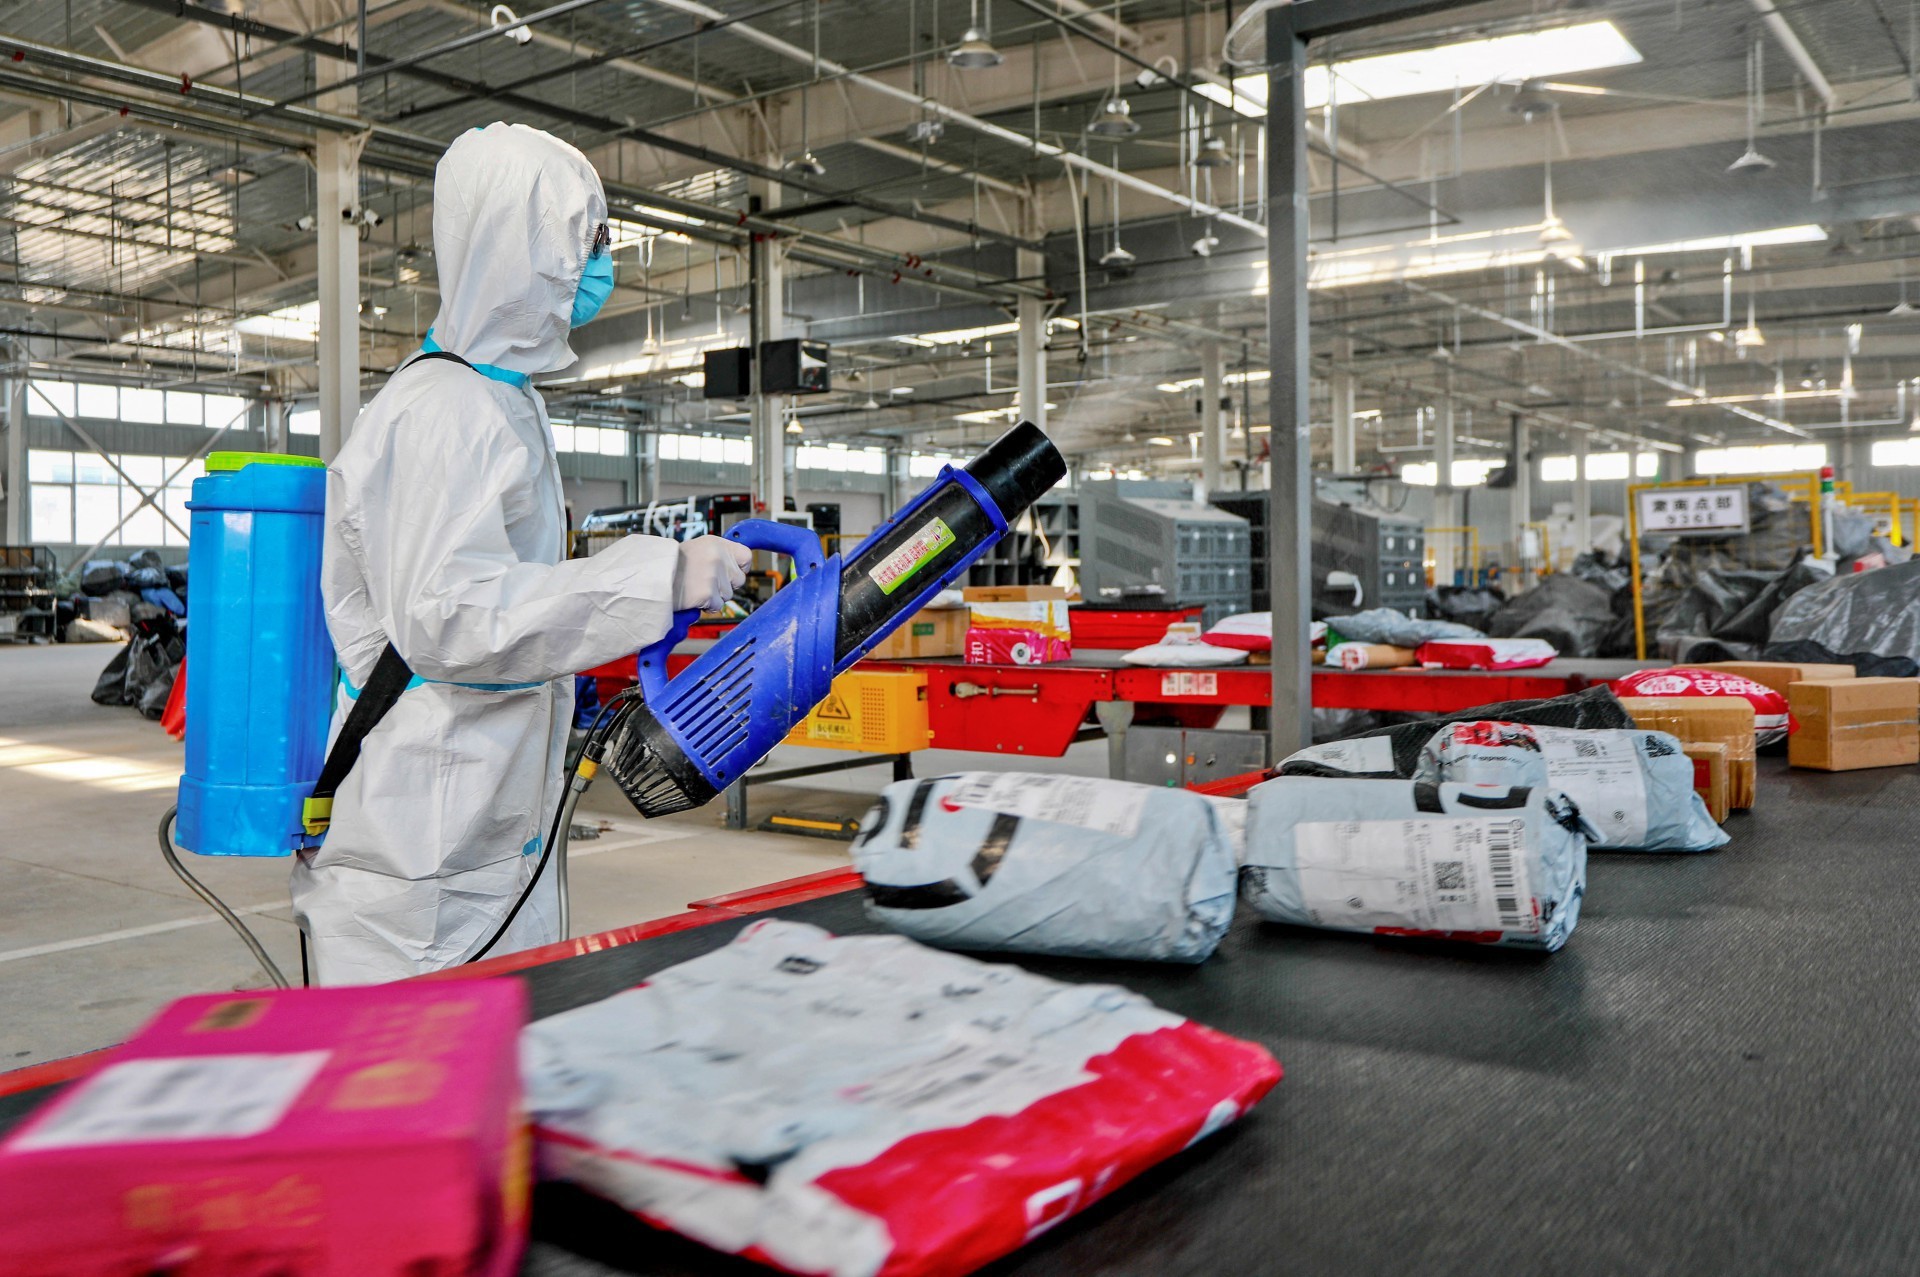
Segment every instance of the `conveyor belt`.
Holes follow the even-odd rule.
[[[1216,1028],[1265,1042],[1283,1062],[1287,1078],[1247,1120],[1155,1172],[991,1270],[997,1274],[1255,1275],[1454,1274],[1912,1274],[1920,1270],[1920,952],[1913,913],[1920,904],[1920,771],[1909,767],[1826,776],[1763,759],[1759,807],[1733,817],[1729,848],[1701,856],[1595,855],[1580,926],[1564,952],[1550,956],[1372,940],[1258,923],[1244,913],[1220,953],[1201,968],[1030,960],[1023,965],[1064,979],[1117,981]],[[569,1190],[542,1191],[529,1275],[762,1273],[659,1235]],[[568,960],[528,974],[537,1016],[584,1004],[727,940],[742,923],[726,922]],[[843,932],[870,930],[854,897],[836,896],[778,911]],[[0,1124],[18,1117],[19,1097],[0,1102]]]

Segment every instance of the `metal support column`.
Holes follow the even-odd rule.
[[[360,409],[359,318],[359,153],[366,139],[323,130],[315,139],[318,318],[318,362],[321,459],[330,461],[336,456]],[[350,115],[357,109],[357,91],[351,88],[324,93],[318,103],[323,110]],[[317,82],[324,84],[347,78],[352,68],[330,58],[315,58]]]
[[[1352,374],[1342,370],[1352,364],[1354,354],[1352,338],[1343,336],[1336,339],[1334,360],[1336,365],[1330,376],[1331,408],[1331,469],[1333,473],[1343,475],[1355,473],[1357,469],[1356,424],[1355,418],[1356,382]]]
[[[1449,366],[1445,379],[1445,395],[1439,407],[1434,456],[1436,482],[1434,524],[1443,527],[1456,527],[1460,525],[1457,494],[1452,478],[1456,447],[1456,412],[1453,371]]]
[[[1016,303],[1017,335],[1017,411],[1020,418],[1030,421],[1044,431],[1047,427],[1047,356],[1046,305],[1040,297],[1022,294]],[[1016,253],[1016,272],[1024,282],[1045,284],[1046,263],[1044,254],[1020,248]],[[1021,230],[1026,239],[1039,240],[1042,236],[1034,202],[1027,200],[1023,202]]]
[[[776,242],[763,232],[754,232],[749,251],[750,308],[749,343],[753,350],[751,415],[752,459],[752,496],[756,509],[773,519],[785,509],[787,457],[781,396],[770,396],[760,389],[762,366],[758,354],[763,343],[784,337],[784,261]],[[777,182],[757,180],[748,183],[754,210],[762,213],[778,205],[780,192]]]
[[[23,545],[29,543],[31,532],[28,510],[26,382],[22,377],[0,383],[0,392],[5,395],[5,416],[4,487],[5,509],[4,544]]]
[[[1224,391],[1224,350],[1218,340],[1206,340],[1200,345],[1201,373],[1199,424],[1203,480],[1209,497],[1224,490],[1225,446],[1225,415],[1222,410]]]
[[[1308,407],[1310,364],[1307,270],[1309,204],[1304,87],[1307,45],[1294,27],[1298,6],[1276,5],[1266,13],[1268,71],[1267,162],[1264,190],[1269,262],[1268,345],[1270,353],[1270,519],[1267,536],[1273,629],[1271,716],[1272,758],[1280,759],[1311,742],[1311,674],[1309,629],[1311,618],[1309,430]]]
[[[1530,423],[1517,412],[1512,418],[1510,465],[1512,469],[1513,481],[1509,489],[1511,535],[1513,550],[1512,564],[1516,568],[1524,567],[1527,526],[1532,519]],[[1524,583],[1519,580],[1515,580],[1516,587]]]
[[[1573,493],[1573,553],[1577,555],[1591,551],[1591,486],[1588,470],[1590,435],[1587,430],[1574,431],[1573,450],[1575,471]]]

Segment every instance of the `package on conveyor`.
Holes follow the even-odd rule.
[[[1071,657],[1071,628],[1066,591],[1054,586],[1001,586],[993,587],[967,587],[963,593],[969,612],[964,658],[968,664],[1003,664],[1030,665],[1062,661]]]
[[[937,779],[898,781],[883,791],[852,850],[854,865],[864,879],[869,914],[890,929],[945,949],[998,950],[1096,958],[1198,962],[1210,956],[1227,931],[1235,904],[1237,861],[1234,844],[1212,802],[1191,791],[1102,779],[1047,774],[971,772]]]
[[[1597,685],[1575,693],[1544,699],[1508,701],[1467,708],[1412,722],[1380,728],[1339,741],[1307,747],[1280,762],[1278,774],[1353,778],[1412,777],[1426,741],[1450,723],[1489,720],[1519,722],[1573,729],[1625,729],[1636,724],[1607,686]]]
[[[1327,649],[1324,663],[1347,670],[1404,668],[1416,664],[1416,649],[1406,647],[1349,641],[1336,644]]]
[[[1587,826],[1572,799],[1541,789],[1374,780],[1331,783],[1308,777],[1280,777],[1251,791],[1241,892],[1247,904],[1270,921],[1391,936],[1421,937],[1552,951],[1562,947],[1574,928],[1585,887]]]
[[[1920,681],[1904,678],[1844,678],[1797,681],[1789,687],[1788,701],[1798,728],[1789,741],[1789,764],[1796,767],[1838,771],[1920,763]]]
[[[1454,724],[1433,736],[1425,745],[1416,779],[1438,783],[1483,784],[1550,788],[1568,795],[1599,836],[1588,843],[1591,850],[1674,852],[1712,851],[1730,841],[1695,790],[1695,768],[1679,740],[1662,732],[1641,730],[1579,731],[1493,721]]]
[[[1725,822],[1731,810],[1731,780],[1727,745],[1715,742],[1683,743],[1683,751],[1693,768],[1693,784],[1696,793],[1702,800],[1714,822]]]
[[[1750,809],[1757,797],[1756,740],[1753,705],[1746,697],[1695,695],[1664,697],[1621,697],[1619,702],[1639,728],[1667,733],[1688,745],[1699,743],[1717,743],[1725,745],[1729,778],[1729,800],[1733,809]]]
[[[1557,658],[1558,652],[1544,640],[1535,638],[1435,639],[1420,645],[1415,652],[1417,663],[1428,668],[1463,670],[1505,670],[1543,666]]]
[[[541,1176],[578,1183],[651,1222],[717,1249],[796,1273],[932,1277],[968,1273],[1030,1241],[1153,1166],[1243,1115],[1277,1082],[1281,1070],[1267,1050],[1172,1015],[1121,987],[1064,983],[885,936],[836,937],[806,924],[767,919],[750,925],[725,947],[648,977],[645,985],[530,1025],[522,1042]]]
[[[1623,698],[1674,698],[1687,697],[1744,699],[1753,706],[1756,746],[1764,747],[1785,740],[1789,731],[1788,709],[1784,693],[1733,672],[1702,667],[1673,667],[1638,671],[1613,682],[1614,692]]]
[[[526,990],[514,979],[243,992],[192,997],[173,1003],[89,1076],[58,1094],[0,1145],[0,1270],[12,1274],[298,1273],[301,1277],[359,1277],[371,1273],[457,1273],[496,1277],[517,1272],[525,1238],[530,1171],[517,1042],[527,1014]]]
[[[1785,697],[1792,682],[1854,678],[1857,669],[1851,664],[1775,661],[1728,661],[1701,663],[1698,668],[1736,675],[1763,685]]]

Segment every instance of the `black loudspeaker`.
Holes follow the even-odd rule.
[[[704,385],[703,398],[709,400],[735,400],[747,398],[751,393],[751,374],[752,350],[748,347],[706,351],[703,356]]]
[[[829,349],[827,343],[791,338],[785,340],[762,342],[760,349],[761,392],[772,394],[815,394],[828,392],[830,388],[828,363]]]

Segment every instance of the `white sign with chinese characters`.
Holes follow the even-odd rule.
[[[1722,535],[1747,531],[1749,527],[1748,491],[1745,485],[1657,488],[1640,491],[1637,495],[1639,527],[1643,535]]]

